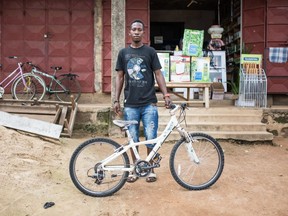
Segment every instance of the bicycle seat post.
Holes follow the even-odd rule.
[[[56,77],[56,73],[57,71],[62,69],[62,67],[60,66],[53,66],[50,68],[54,70],[54,72],[53,76]]]
[[[54,72],[53,75],[55,78],[57,70],[54,68]]]

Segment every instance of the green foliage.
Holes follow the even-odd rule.
[[[239,94],[239,90],[240,74],[240,70],[238,66],[235,66],[232,73],[234,73],[237,75],[233,77],[235,78],[234,79],[233,82],[227,81],[227,84],[231,86],[231,90],[234,95],[238,95]]]
[[[238,95],[239,93],[239,83],[238,83],[227,81],[227,84],[231,86],[231,90],[234,95]]]

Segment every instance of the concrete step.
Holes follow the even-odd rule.
[[[186,120],[187,124],[188,122],[193,124],[199,123],[210,122],[215,124],[219,123],[228,122],[240,123],[243,122],[261,122],[262,116],[258,115],[246,115],[220,114],[217,115],[213,114],[207,114],[203,115],[199,114],[194,114],[192,115],[186,115]],[[170,119],[170,115],[161,115],[163,114],[159,115],[159,122],[163,123],[167,123]]]
[[[187,115],[192,114],[196,114],[194,113],[201,114],[243,114],[241,115],[250,114],[250,115],[253,114],[258,115],[262,113],[262,109],[252,108],[231,107],[220,107],[202,108],[198,108],[192,107],[194,108],[189,107],[186,111],[186,113]],[[160,111],[162,115],[163,114],[169,115],[169,109],[167,109],[163,107],[158,107],[159,113]]]
[[[273,138],[273,134],[266,132],[266,125],[261,122],[263,113],[262,109],[249,108],[229,107],[222,107],[200,108],[195,108],[193,107],[186,111],[186,120],[187,126],[186,128],[184,120],[181,124],[187,131],[192,132],[201,132],[206,133],[217,139],[231,139],[247,141],[264,141],[269,140],[270,142]],[[170,118],[169,110],[159,106],[159,123],[158,134],[163,131],[166,125]],[[167,140],[179,140],[179,135],[177,131],[173,131]]]
[[[219,122],[221,123],[215,122],[208,122],[198,123],[198,122],[194,124],[192,123],[187,123],[187,127],[184,122],[180,125],[189,131],[265,131],[266,129],[266,125],[262,123],[256,122],[235,122],[227,123]],[[158,129],[159,131],[163,131],[165,129],[166,125],[166,124],[161,122],[160,124],[159,122]]]
[[[265,131],[247,131],[243,132],[229,131],[190,131],[191,133],[194,132],[202,132],[207,134],[211,136],[216,139],[231,139],[245,141],[250,141],[248,142],[255,141],[272,141],[274,135]],[[167,141],[175,141],[180,139],[180,135],[179,134],[177,131],[173,131],[167,139]],[[160,134],[161,133],[157,134],[160,135]]]
[[[273,139],[273,135],[267,132],[266,129],[267,125],[261,123],[263,113],[263,109],[251,108],[245,108],[229,106],[224,106],[220,107],[212,107],[208,108],[200,107],[192,107],[187,110],[186,113],[187,131],[192,132],[201,132],[209,134],[217,139],[231,139],[247,141],[270,141]],[[78,125],[83,124],[92,124],[102,116],[100,110],[108,114],[109,110],[110,104],[103,104],[99,105],[91,104],[79,104],[77,116],[78,120]],[[159,115],[159,132],[162,132],[165,124],[169,121],[170,117],[169,110],[162,107],[158,107]],[[177,131],[171,133],[168,139],[171,140],[179,140],[179,135]],[[182,122],[181,125],[184,127],[186,123]]]

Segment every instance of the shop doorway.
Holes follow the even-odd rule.
[[[204,40],[209,42],[210,36],[207,31],[210,26],[218,23],[218,0],[173,0],[169,1],[163,0],[150,0],[150,42],[151,46],[158,50],[175,50],[176,45],[179,45],[179,41],[183,38],[184,29],[204,30]]]
[[[151,22],[150,25],[150,36],[151,46],[155,48],[157,50],[175,50],[176,46],[180,47],[179,46],[180,39],[183,37],[184,27],[184,22]]]

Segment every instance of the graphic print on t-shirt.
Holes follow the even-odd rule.
[[[136,80],[140,80],[144,78],[143,72],[144,74],[146,71],[146,66],[143,59],[138,57],[134,57],[129,60],[127,64],[127,70],[129,75],[131,79]]]

